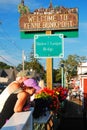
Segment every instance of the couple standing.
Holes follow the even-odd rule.
[[[6,120],[7,120],[14,114],[12,113],[19,112],[23,111],[24,107],[26,107],[26,106],[30,101],[30,97],[40,90],[41,89],[38,85],[38,84],[34,78],[21,77],[19,78],[15,81],[14,81],[7,86],[5,90],[1,93],[0,98],[0,128],[5,124]]]

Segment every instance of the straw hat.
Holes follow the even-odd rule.
[[[35,78],[36,76],[36,75],[35,71],[30,72],[27,70],[23,70],[25,71],[20,71],[17,75],[17,77],[22,77]]]

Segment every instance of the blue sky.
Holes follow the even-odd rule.
[[[20,37],[19,18],[20,14],[18,12],[17,7],[21,0],[0,0],[0,61],[3,61],[7,63],[8,64],[17,66],[18,64],[22,62],[22,51],[24,50],[26,57],[27,55],[27,61],[28,59],[29,54],[31,51],[32,43],[34,43],[34,39],[21,39]],[[53,7],[54,6],[63,6],[67,8],[74,8],[74,7],[78,8],[79,12],[79,37],[75,38],[65,38],[64,41],[64,58],[66,58],[69,54],[73,55],[75,54],[81,56],[87,56],[87,14],[86,16],[87,8],[87,1],[85,0],[52,0]],[[25,0],[25,5],[27,5],[30,9],[30,11],[32,11],[38,8],[45,7],[43,8],[48,8],[50,1],[51,0]],[[55,58],[53,63],[54,67],[57,67],[60,59],[59,58]],[[45,66],[46,59],[40,61]],[[6,60],[8,61],[5,61]]]

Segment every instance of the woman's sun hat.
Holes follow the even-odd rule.
[[[36,89],[36,92],[38,92],[41,88],[38,84],[35,79],[31,78],[28,79],[23,82],[26,87],[32,87]]]

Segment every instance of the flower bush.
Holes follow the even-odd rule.
[[[61,87],[58,87],[54,88],[55,93],[59,93],[58,96],[60,102],[64,101],[66,99],[68,92],[68,88],[64,88],[60,86]]]
[[[37,93],[35,95],[35,100],[34,98],[35,104],[34,113],[33,111],[34,118],[38,118],[38,117],[43,115],[47,112],[45,111],[52,111],[53,113],[57,113],[61,106],[61,102],[65,100],[67,95],[68,90],[64,88],[60,87],[54,88],[52,90],[46,87],[44,88]]]

